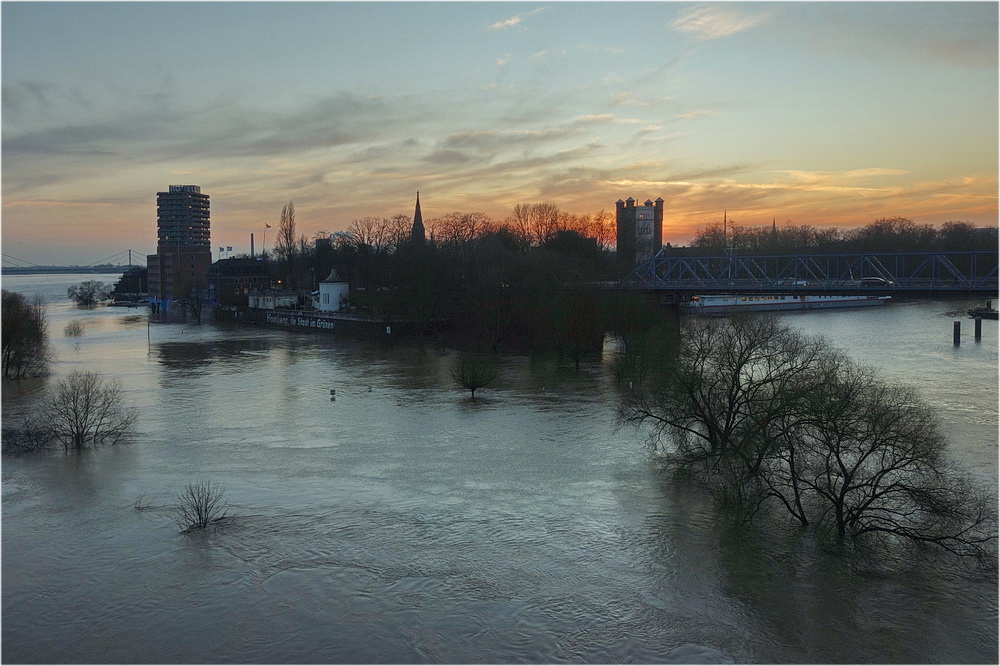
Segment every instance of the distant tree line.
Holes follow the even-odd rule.
[[[263,256],[274,261],[277,276],[285,287],[292,289],[313,287],[334,268],[354,286],[367,290],[389,286],[399,268],[393,262],[394,255],[411,242],[412,217],[402,214],[389,217],[366,216],[352,221],[347,230],[334,233],[322,230],[311,237],[297,235],[294,202],[289,201],[281,210],[273,253],[264,252]],[[494,239],[511,251],[528,253],[533,249],[549,246],[558,238],[586,239],[587,248],[604,254],[613,251],[616,235],[614,214],[604,211],[592,214],[575,214],[561,211],[552,203],[516,205],[509,217],[498,221],[481,212],[454,212],[424,221],[427,232],[426,244],[449,254],[462,254],[469,244]],[[610,266],[600,262],[600,266],[586,266],[587,272],[607,270]]]
[[[404,290],[418,298],[412,307],[433,318],[468,302],[482,290],[501,283],[513,288],[541,279],[547,286],[554,280],[562,283],[620,279],[622,269],[614,264],[616,225],[614,210],[581,215],[561,211],[552,203],[519,204],[505,219],[496,220],[482,212],[454,212],[425,221],[427,241],[416,248],[411,241],[412,218],[407,215],[355,218],[344,232],[318,231],[312,239],[296,234],[294,203],[289,201],[281,210],[273,258],[274,273],[284,288],[313,290],[334,269],[351,284],[352,292],[363,307],[399,311]],[[770,253],[775,254],[818,253],[997,250],[997,227],[977,228],[969,222],[953,221],[936,227],[900,217],[878,219],[865,227],[822,229],[806,225],[743,226],[734,221],[715,222],[698,231],[688,247],[670,248],[675,254]],[[397,299],[374,296],[379,290],[393,292]]]
[[[821,229],[807,225],[784,225],[742,226],[733,220],[713,223],[698,231],[690,246],[690,250],[702,253],[708,250],[721,254],[726,251],[749,254],[838,253],[996,250],[998,242],[998,227],[977,228],[969,222],[951,221],[936,227],[929,224],[919,224],[903,216],[879,219],[862,227]]]
[[[296,236],[294,203],[290,202],[282,208],[273,255],[265,257],[281,287],[313,291],[332,269],[351,284],[351,301],[356,313],[414,321],[422,335],[447,335],[494,352],[507,348],[558,350],[578,364],[583,357],[599,350],[605,333],[610,330],[624,295],[613,292],[598,294],[596,287],[578,288],[581,283],[615,280],[619,270],[614,261],[615,224],[614,213],[566,214],[551,203],[517,205],[506,219],[498,221],[481,212],[456,212],[425,220],[426,240],[417,243],[412,237],[412,217],[404,215],[356,218],[345,232],[317,232],[311,241],[303,235]]]
[[[273,254],[264,253],[272,284],[303,292],[314,291],[333,269],[351,285],[351,306],[357,314],[413,320],[421,335],[443,334],[484,345],[496,352],[502,348],[555,349],[578,360],[599,347],[602,332],[614,332],[624,319],[643,320],[637,311],[624,318],[620,314],[622,294],[596,288],[594,282],[610,283],[624,276],[615,261],[616,221],[614,211],[589,214],[570,214],[549,203],[519,204],[501,221],[480,212],[455,212],[426,220],[427,240],[418,243],[411,238],[412,218],[407,215],[355,218],[344,232],[317,232],[312,239],[297,234],[293,201],[281,208]],[[729,222],[712,224],[698,232],[690,247],[670,250],[679,253],[765,252],[770,253],[821,252],[996,249],[996,229],[978,229],[965,222],[948,222],[938,229],[902,218],[884,218],[862,228],[821,230],[807,225],[746,227]]]

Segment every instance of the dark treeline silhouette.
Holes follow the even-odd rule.
[[[821,229],[807,225],[784,225],[742,226],[732,220],[713,223],[698,232],[688,251],[722,253],[726,251],[749,254],[840,253],[997,250],[998,232],[997,227],[979,228],[968,222],[954,221],[947,222],[938,227],[928,224],[919,224],[908,218],[893,217],[879,219],[863,227],[844,229]]]
[[[594,288],[593,283],[613,281],[624,276],[613,255],[616,235],[614,211],[577,215],[561,211],[552,203],[520,204],[502,221],[480,212],[455,212],[423,221],[428,237],[414,240],[411,216],[356,218],[344,232],[317,232],[312,240],[295,235],[293,202],[286,204],[278,221],[279,233],[272,269],[272,285],[313,292],[332,270],[350,283],[352,310],[358,314],[413,321],[420,335],[445,335],[496,352],[505,349],[554,349],[578,362],[599,347],[605,333],[617,332],[624,320],[643,321],[636,309],[649,304],[622,306],[627,300],[617,291]],[[731,221],[715,223],[698,232],[688,248],[671,248],[676,253],[819,253],[997,249],[997,228],[979,229],[966,222],[948,222],[938,228],[903,218],[885,218],[856,229],[819,229],[805,225],[748,227]],[[620,311],[631,308],[627,317]]]
[[[352,311],[357,314],[413,321],[420,336],[432,335],[495,353],[504,350],[556,350],[578,365],[586,355],[599,351],[605,334],[622,328],[615,323],[638,318],[622,316],[622,308],[650,308],[646,301],[595,287],[593,283],[620,278],[614,255],[615,231],[614,213],[574,214],[561,211],[552,203],[519,204],[506,219],[498,221],[481,212],[455,212],[423,221],[428,237],[414,240],[412,218],[407,215],[356,218],[344,232],[317,232],[311,242],[303,235],[294,243],[293,202],[283,208],[278,227],[284,231],[269,262],[272,285],[311,291],[334,270],[350,284]]]
[[[18,379],[45,374],[50,358],[50,352],[48,344],[48,317],[44,302],[39,295],[31,299],[20,293],[3,289],[2,294],[2,308],[0,308],[0,320],[2,320],[2,334],[0,338],[3,377]]]

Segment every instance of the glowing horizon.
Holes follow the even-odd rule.
[[[156,242],[155,194],[174,184],[196,184],[212,199],[212,244],[247,252],[252,232],[259,251],[265,223],[275,225],[283,204],[294,200],[299,234],[343,230],[361,216],[411,215],[418,188],[425,221],[453,212],[484,212],[499,222],[519,203],[550,202],[571,213],[613,212],[616,199],[665,199],[664,243],[687,244],[698,230],[726,216],[744,226],[804,224],[821,228],[862,226],[882,217],[904,217],[936,225],[955,220],[996,227],[998,216],[997,3],[421,3],[25,3],[3,3],[3,253],[39,264],[89,264],[122,249],[152,252]]]

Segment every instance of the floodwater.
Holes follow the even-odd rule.
[[[317,334],[188,324],[148,324],[141,309],[76,310],[64,300],[66,286],[88,278],[114,282],[114,276],[5,277],[3,288],[47,296],[55,358],[52,379],[3,384],[4,418],[30,407],[47,383],[77,368],[118,378],[141,413],[141,433],[133,443],[66,455],[4,457],[2,469],[2,660],[7,663],[928,663],[997,663],[997,576],[958,574],[946,566],[862,574],[798,533],[729,527],[702,493],[661,475],[640,432],[613,427],[617,388],[605,356],[580,368],[552,359],[506,356],[500,381],[474,401],[451,384],[453,352],[399,342],[388,346]],[[984,340],[975,344],[968,318],[961,347],[951,345],[952,322],[967,303],[922,301],[869,310],[790,314],[785,319],[808,333],[820,333],[893,380],[913,384],[937,412],[957,459],[982,482],[997,485],[997,322],[984,322]],[[171,506],[186,483],[204,479],[224,485],[235,521],[221,529],[184,537],[171,519]],[[84,324],[82,337],[64,337],[62,328],[72,319]],[[133,508],[140,496],[150,510]]]

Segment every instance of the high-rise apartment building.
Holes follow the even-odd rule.
[[[157,192],[157,253],[147,257],[149,297],[150,303],[166,311],[175,299],[196,297],[196,292],[206,289],[209,268],[212,263],[209,195],[201,193],[200,187],[195,185],[170,185],[167,192]]]
[[[171,185],[168,192],[157,192],[157,223],[158,247],[171,246],[202,246],[211,253],[209,195],[201,193],[200,187],[195,185]]]
[[[656,201],[646,200],[643,205],[638,205],[634,199],[630,197],[624,201],[619,199],[616,203],[617,257],[623,268],[630,269],[651,258],[658,252],[662,245],[663,199],[658,197]]]

